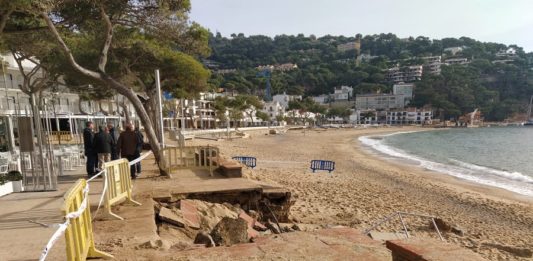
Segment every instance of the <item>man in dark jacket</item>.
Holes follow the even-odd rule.
[[[94,150],[97,154],[98,158],[98,167],[101,171],[104,167],[104,163],[110,161],[111,159],[111,154],[112,142],[110,134],[106,132],[106,131],[103,126],[99,126],[99,131],[94,137],[93,144]]]
[[[117,146],[120,154],[122,158],[128,159],[128,161],[132,161],[136,158],[136,154],[138,143],[138,138],[136,134],[133,129],[133,126],[130,124],[126,124],[125,131],[121,133],[118,142]],[[136,179],[136,169],[135,164],[130,166],[130,174],[132,179]]]
[[[111,137],[112,142],[111,151],[111,160],[115,160],[119,158],[117,145],[119,136],[119,133],[112,123],[108,123],[107,126],[109,130],[109,133]]]
[[[86,123],[86,127],[83,131],[84,147],[84,154],[86,158],[86,168],[87,174],[89,178],[93,176],[95,173],[96,175],[95,170],[97,166],[97,155],[93,147],[93,142],[94,134],[93,130],[94,124],[90,121]]]
[[[136,153],[135,157],[137,158],[140,157],[143,147],[144,139],[144,137],[138,126],[135,128],[135,134],[136,132],[138,142],[137,147]],[[138,162],[135,166],[136,171],[137,175],[140,175],[141,171],[141,162]]]

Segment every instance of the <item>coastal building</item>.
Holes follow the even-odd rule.
[[[234,73],[238,70],[234,69],[217,69],[219,70],[215,70],[214,73],[217,74],[221,74],[221,75]]]
[[[216,117],[213,102],[205,99],[205,95],[200,95],[200,99],[169,99],[164,101],[164,109],[167,113],[163,118],[165,128],[174,129],[180,128],[184,125],[184,128],[205,129],[215,128],[216,124]]]
[[[266,70],[273,71],[279,71],[284,72],[293,70],[298,68],[297,64],[289,63],[284,63],[286,64],[267,65],[260,65],[255,68],[259,70],[260,71]]]
[[[79,139],[87,121],[93,121],[97,127],[111,121],[117,126],[122,125],[122,120],[128,118],[132,121],[137,123],[137,118],[132,106],[122,95],[116,95],[107,99],[97,100],[82,100],[78,93],[74,93],[66,86],[62,84],[57,84],[52,88],[44,89],[41,94],[35,92],[34,97],[42,106],[39,114],[43,122],[43,132],[49,136],[54,135],[58,130],[67,133],[73,138]],[[30,95],[19,87],[23,85],[23,76],[16,62],[11,54],[0,55],[1,66],[0,87],[0,121],[2,126],[0,132],[0,151],[17,151],[21,141],[19,126],[22,120],[28,117],[33,117]],[[35,64],[24,59],[21,63],[23,72],[28,73],[35,69]],[[33,77],[42,77],[45,72],[38,69]],[[86,91],[91,91],[92,86],[88,85]],[[28,135],[33,135],[33,129]]]
[[[399,109],[404,107],[405,103],[403,94],[383,94],[377,93],[379,94],[360,94],[356,96],[355,106],[357,110],[382,110]]]
[[[462,51],[466,48],[462,46],[459,46],[455,47],[449,47],[444,49],[443,52],[451,54],[453,56],[454,56],[458,53],[462,52]]]
[[[277,94],[272,97],[272,98],[274,102],[278,102],[280,105],[281,106],[287,109],[290,101],[298,100],[302,100],[302,96],[300,95],[288,95],[285,93],[281,94]]]
[[[411,66],[399,67],[397,66],[386,70],[386,80],[390,82],[396,83],[405,82],[411,82],[418,81],[422,78],[423,70],[423,66],[421,65],[415,65]]]
[[[418,109],[416,108],[407,108],[405,109],[391,110],[386,112],[386,123],[391,125],[402,124],[431,124],[433,119],[433,114],[431,110],[427,108]]]
[[[330,95],[330,98],[335,101],[344,101],[351,100],[351,99],[353,96],[353,87],[347,86],[341,86],[339,87],[335,87],[334,91],[332,95]]]
[[[441,67],[442,63],[441,60],[441,56],[431,56],[427,57],[422,57],[423,61],[424,59],[424,66],[423,64],[424,71],[422,72],[435,75],[439,75],[441,72]]]
[[[401,83],[397,84],[393,84],[393,94],[396,95],[403,95],[403,102],[404,106],[408,105],[411,101],[412,100],[415,86],[415,84],[411,83]]]
[[[445,64],[450,65],[465,65],[469,63],[468,59],[466,58],[450,58],[445,60]]]
[[[355,50],[356,48],[356,42],[354,41],[355,42],[350,42],[337,45],[337,50],[340,52],[345,52],[351,50]]]
[[[285,115],[285,111],[286,107],[282,106],[278,101],[274,101],[270,102],[265,102],[263,107],[261,111],[269,115],[271,122],[276,122],[278,117],[283,116]]]

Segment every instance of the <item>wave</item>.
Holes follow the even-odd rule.
[[[448,159],[452,162],[460,166],[465,168],[470,169],[477,171],[481,171],[487,173],[500,176],[506,178],[518,181],[525,182],[533,184],[533,178],[525,175],[519,172],[512,172],[501,170],[491,168],[470,163],[463,162],[455,159]]]
[[[463,162],[455,159],[449,159],[451,164],[446,164],[432,161],[419,156],[410,154],[403,150],[387,145],[383,143],[384,139],[376,139],[375,136],[384,137],[406,133],[410,132],[399,132],[385,135],[364,136],[359,137],[359,141],[364,144],[383,154],[415,162],[421,167],[430,170],[446,174],[469,181],[481,184],[500,188],[524,195],[529,196],[533,196],[533,186],[524,186],[524,182],[527,184],[533,184],[533,178],[518,172],[510,172],[491,168],[470,163]]]

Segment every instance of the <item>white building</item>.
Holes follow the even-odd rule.
[[[210,129],[215,128],[217,119],[212,101],[204,99],[206,94],[201,94],[199,99],[170,99],[164,101],[164,107],[167,112],[167,114],[163,116],[165,128],[175,129],[179,128],[183,125],[186,128]]]
[[[300,95],[288,95],[285,93],[281,94],[277,94],[272,97],[273,101],[278,103],[285,108],[289,108],[288,107],[290,101],[298,100],[302,100],[302,96]]]
[[[469,63],[468,59],[466,58],[449,58],[451,59],[446,59],[445,62],[448,65],[464,65]]]
[[[412,65],[414,66],[399,67],[395,67],[391,68],[386,71],[386,79],[389,81],[394,83],[407,82],[419,81],[422,77],[423,71],[423,66],[421,65]]]
[[[454,56],[458,53],[463,51],[466,48],[462,47],[450,47],[446,48],[442,51],[450,53],[453,57]]]
[[[354,50],[358,47],[356,47],[356,42],[347,42],[349,43],[340,44],[337,46],[337,50],[341,52],[345,52],[350,50]]]
[[[331,96],[331,98],[335,101],[340,101],[351,100],[351,99],[353,96],[353,87],[347,86],[342,86],[338,87],[335,87],[334,92]]]
[[[273,102],[265,102],[264,105],[263,109],[261,111],[269,115],[272,123],[278,121],[276,120],[278,116],[284,116],[286,107],[282,106],[279,102],[275,101],[271,101]]]
[[[398,95],[403,95],[404,101],[404,106],[408,105],[411,100],[412,100],[415,86],[415,84],[411,83],[402,83],[398,84],[394,84],[393,87],[393,94]]]
[[[428,57],[422,57],[422,58],[424,61],[424,73],[434,74],[435,75],[439,75],[441,72],[441,67],[442,63],[441,60],[441,56],[430,56]]]
[[[360,94],[356,96],[356,100],[355,105],[357,110],[382,110],[399,109],[404,107],[404,95],[400,94],[401,95],[389,94]]]
[[[386,122],[388,124],[394,125],[397,124],[432,124],[433,115],[432,110],[423,108],[422,109],[410,108],[406,108],[406,109],[387,111]]]

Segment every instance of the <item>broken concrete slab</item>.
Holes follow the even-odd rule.
[[[243,219],[237,218],[224,217],[215,227],[212,231],[211,235],[214,241],[217,246],[230,246],[236,244],[249,242],[248,231],[248,227],[247,223]]]
[[[187,222],[188,226],[192,228],[199,229],[200,227],[200,218],[198,214],[198,212],[193,201],[187,200],[181,200],[180,203],[180,209],[183,217]]]
[[[382,241],[395,240],[399,240],[404,239],[406,238],[405,234],[391,233],[385,232],[381,232],[373,231],[369,233],[369,236],[374,240]]]
[[[239,218],[244,219],[247,223],[249,227],[259,231],[263,231],[267,230],[267,227],[262,224],[258,221],[247,214],[245,214],[247,213],[243,211],[239,214]]]
[[[170,209],[165,207],[161,207],[159,213],[159,217],[161,221],[174,225],[181,227],[185,227],[186,223],[185,219],[180,215],[174,211]]]
[[[424,240],[411,238],[410,239],[386,241],[386,247],[392,252],[393,260],[429,260],[433,261],[456,260],[466,260],[477,261],[486,260],[477,254],[467,249],[441,241],[425,238]]]

